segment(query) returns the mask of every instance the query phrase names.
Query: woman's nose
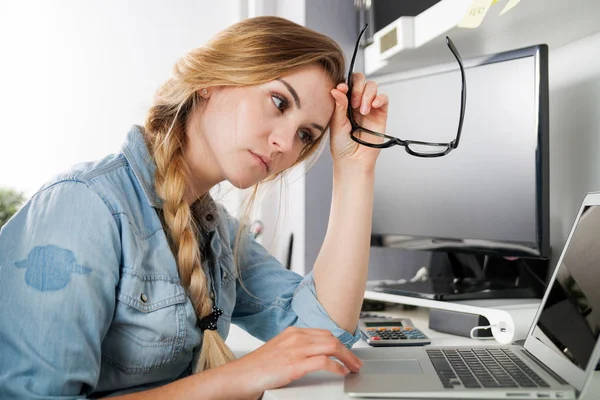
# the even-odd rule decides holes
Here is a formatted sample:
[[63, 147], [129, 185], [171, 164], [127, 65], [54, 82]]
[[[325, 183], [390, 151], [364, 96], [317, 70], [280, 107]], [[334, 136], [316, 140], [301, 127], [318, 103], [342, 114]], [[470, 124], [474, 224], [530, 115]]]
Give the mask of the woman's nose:
[[287, 129], [277, 129], [272, 132], [270, 136], [270, 143], [276, 150], [280, 152], [285, 153], [289, 152], [293, 150], [295, 136], [295, 132], [289, 128]]

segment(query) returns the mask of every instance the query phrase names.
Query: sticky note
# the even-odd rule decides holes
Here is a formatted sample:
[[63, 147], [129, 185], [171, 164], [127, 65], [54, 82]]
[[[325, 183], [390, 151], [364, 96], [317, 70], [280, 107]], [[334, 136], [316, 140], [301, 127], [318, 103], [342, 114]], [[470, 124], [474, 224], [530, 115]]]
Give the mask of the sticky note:
[[503, 15], [503, 14], [511, 9], [517, 5], [520, 1], [521, 0], [509, 0], [508, 2], [500, 13], [499, 15]]
[[485, 16], [492, 4], [493, 4], [494, 0], [474, 0], [471, 5], [467, 14], [457, 26], [461, 28], [477, 28], [482, 22]]

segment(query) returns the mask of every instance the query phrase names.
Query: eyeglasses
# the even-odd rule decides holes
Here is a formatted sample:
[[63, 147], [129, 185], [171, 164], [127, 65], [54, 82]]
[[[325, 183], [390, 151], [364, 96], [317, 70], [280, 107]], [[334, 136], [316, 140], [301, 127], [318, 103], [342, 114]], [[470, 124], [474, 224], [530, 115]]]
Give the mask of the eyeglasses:
[[[354, 119], [352, 107], [350, 103], [353, 85], [352, 81], [352, 77], [354, 70], [355, 61], [361, 38], [368, 26], [367, 23], [360, 33], [352, 57], [347, 80], [348, 88], [347, 96], [348, 100], [347, 116], [351, 124], [351, 138], [355, 141], [362, 145], [375, 148], [387, 148], [395, 145], [404, 146], [407, 153], [417, 157], [440, 157], [446, 155], [458, 147], [463, 124], [466, 105], [466, 85], [464, 69], [461, 58], [456, 48], [450, 38], [446, 36], [446, 43], [456, 59], [460, 68], [462, 84], [460, 114], [458, 128], [456, 138], [450, 142], [446, 143], [439, 143], [410, 140], [403, 140], [396, 137], [373, 131], [360, 126]], [[362, 134], [373, 135], [383, 138], [383, 142], [375, 143], [363, 140], [367, 138]]]

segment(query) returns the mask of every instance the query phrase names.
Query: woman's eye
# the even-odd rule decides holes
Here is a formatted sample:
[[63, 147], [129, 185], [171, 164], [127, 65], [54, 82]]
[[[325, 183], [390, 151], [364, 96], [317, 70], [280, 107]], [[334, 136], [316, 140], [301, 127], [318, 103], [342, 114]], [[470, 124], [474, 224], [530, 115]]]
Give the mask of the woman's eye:
[[288, 103], [286, 99], [277, 95], [273, 94], [272, 93], [271, 97], [274, 104], [280, 112], [284, 112], [287, 108], [288, 107]]
[[302, 142], [306, 145], [308, 145], [312, 143], [313, 142], [313, 138], [309, 132], [303, 131], [299, 131], [298, 134]]

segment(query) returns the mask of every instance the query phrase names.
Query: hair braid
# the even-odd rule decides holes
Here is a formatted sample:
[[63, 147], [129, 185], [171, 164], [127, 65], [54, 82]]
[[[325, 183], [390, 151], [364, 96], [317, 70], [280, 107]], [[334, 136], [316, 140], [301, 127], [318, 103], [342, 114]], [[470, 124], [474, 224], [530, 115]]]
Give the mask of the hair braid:
[[[179, 140], [163, 140], [160, 135], [156, 135], [154, 145], [154, 156], [156, 164], [155, 185], [157, 193], [163, 200], [163, 210], [164, 220], [170, 235], [176, 256], [182, 286], [187, 290], [199, 320], [212, 312], [213, 302], [209, 295], [206, 277], [201, 265], [201, 256], [197, 239], [198, 229], [192, 217], [190, 205], [184, 197], [185, 191], [188, 186], [188, 170], [183, 157], [183, 143]], [[221, 337], [216, 331], [205, 330], [200, 358], [195, 371], [207, 369], [221, 365], [232, 360], [234, 356]], [[174, 132], [183, 128], [181, 124], [175, 123], [170, 134], [176, 137], [185, 137]]]

